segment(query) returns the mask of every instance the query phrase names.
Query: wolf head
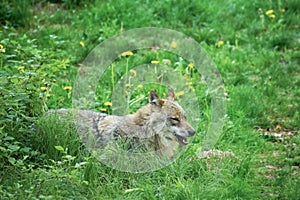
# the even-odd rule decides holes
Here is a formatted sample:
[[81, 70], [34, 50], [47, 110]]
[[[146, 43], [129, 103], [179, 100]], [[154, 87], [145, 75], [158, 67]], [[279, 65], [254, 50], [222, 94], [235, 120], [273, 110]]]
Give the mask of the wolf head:
[[187, 145], [188, 143], [187, 137], [191, 137], [195, 134], [195, 130], [192, 127], [187, 121], [186, 115], [184, 110], [178, 103], [175, 98], [175, 94], [173, 89], [170, 89], [166, 98], [167, 99], [162, 99], [158, 96], [156, 92], [152, 90], [149, 94], [149, 103], [151, 108], [150, 121], [151, 124], [149, 126], [153, 128], [156, 133], [162, 141], [162, 143], [166, 143], [167, 141], [176, 140], [179, 144], [183, 145]]

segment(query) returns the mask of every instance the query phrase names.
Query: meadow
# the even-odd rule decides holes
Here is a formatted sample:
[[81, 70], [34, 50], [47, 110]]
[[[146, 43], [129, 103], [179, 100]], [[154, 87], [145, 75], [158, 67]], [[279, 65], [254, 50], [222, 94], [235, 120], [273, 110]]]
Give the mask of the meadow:
[[[300, 197], [300, 56], [300, 5], [297, 0], [285, 0], [251, 1], [235, 0], [221, 1], [197, 0], [185, 1], [167, 0], [155, 2], [149, 1], [110, 0], [106, 1], [94, 0], [59, 0], [55, 1], [41, 0], [5, 0], [0, 3], [0, 98], [0, 199], [296, 199]], [[78, 74], [86, 73], [79, 70], [84, 60], [95, 47], [110, 38], [125, 31], [143, 27], [154, 27], [171, 29], [183, 33], [198, 42], [215, 63], [224, 84], [226, 96], [226, 116], [222, 133], [209, 156], [201, 153], [203, 138], [210, 122], [212, 105], [210, 96], [206, 93], [207, 87], [201, 76], [201, 72], [189, 62], [172, 53], [153, 50], [134, 50], [130, 56], [120, 56], [105, 72], [96, 89], [93, 110], [110, 114], [113, 108], [112, 99], [113, 91], [119, 79], [125, 74], [133, 79], [140, 72], [133, 67], [142, 64], [164, 63], [169, 67], [181, 73], [187, 82], [186, 91], [176, 91], [178, 96], [184, 98], [186, 92], [195, 92], [201, 111], [198, 116], [189, 116], [199, 119], [197, 133], [185, 152], [171, 164], [162, 169], [145, 173], [136, 173], [124, 172], [111, 168], [100, 162], [85, 149], [78, 138], [72, 122], [57, 122], [57, 119], [43, 120], [42, 115], [50, 109], [71, 108], [75, 81]], [[127, 99], [128, 112], [134, 112], [137, 108], [146, 103], [149, 90], [155, 87], [162, 97], [168, 89], [159, 85], [138, 85], [130, 90], [132, 99]]]

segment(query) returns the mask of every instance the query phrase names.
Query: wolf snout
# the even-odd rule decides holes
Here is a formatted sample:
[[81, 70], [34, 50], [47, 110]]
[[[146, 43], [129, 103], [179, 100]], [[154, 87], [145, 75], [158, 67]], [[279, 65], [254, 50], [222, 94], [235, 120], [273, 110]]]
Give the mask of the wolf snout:
[[191, 129], [188, 130], [189, 137], [190, 136], [194, 136], [195, 134], [195, 130], [191, 128]]

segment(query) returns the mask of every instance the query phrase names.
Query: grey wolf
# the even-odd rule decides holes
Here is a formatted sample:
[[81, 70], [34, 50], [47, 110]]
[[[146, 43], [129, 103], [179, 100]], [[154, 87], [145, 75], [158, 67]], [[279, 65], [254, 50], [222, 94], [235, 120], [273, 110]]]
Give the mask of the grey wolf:
[[110, 142], [115, 141], [119, 138], [124, 139], [130, 139], [131, 143], [129, 149], [138, 147], [140, 145], [144, 147], [147, 151], [153, 151], [163, 153], [166, 151], [169, 157], [173, 155], [172, 150], [175, 144], [184, 146], [188, 144], [188, 137], [194, 136], [195, 132], [192, 126], [188, 123], [184, 109], [179, 105], [175, 98], [175, 94], [173, 89], [170, 89], [165, 99], [161, 99], [157, 93], [152, 89], [149, 93], [149, 100], [147, 104], [138, 109], [135, 113], [122, 116], [108, 115], [103, 113], [86, 110], [80, 110], [62, 109], [50, 111], [50, 113], [64, 114], [67, 113], [73, 113], [75, 123], [79, 134], [84, 143], [88, 140], [88, 135], [91, 134], [96, 142], [95, 146], [99, 147], [103, 147]]

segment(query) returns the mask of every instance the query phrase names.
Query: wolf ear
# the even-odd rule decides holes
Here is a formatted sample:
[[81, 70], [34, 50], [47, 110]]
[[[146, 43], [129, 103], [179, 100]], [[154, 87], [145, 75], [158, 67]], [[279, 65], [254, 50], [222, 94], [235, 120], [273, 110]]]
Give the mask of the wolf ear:
[[165, 102], [161, 99], [160, 98], [157, 93], [153, 90], [151, 90], [149, 96], [149, 103], [162, 106], [164, 103]]
[[170, 88], [169, 93], [168, 91], [167, 99], [173, 101], [175, 101], [176, 100], [174, 90], [173, 88]]

